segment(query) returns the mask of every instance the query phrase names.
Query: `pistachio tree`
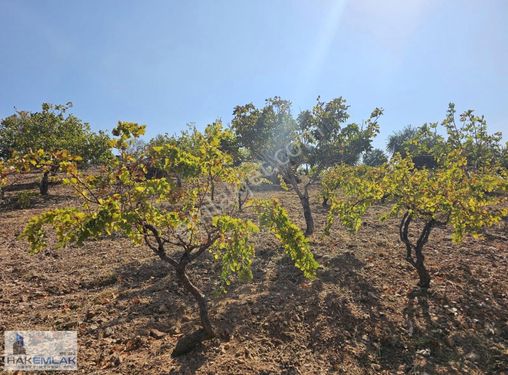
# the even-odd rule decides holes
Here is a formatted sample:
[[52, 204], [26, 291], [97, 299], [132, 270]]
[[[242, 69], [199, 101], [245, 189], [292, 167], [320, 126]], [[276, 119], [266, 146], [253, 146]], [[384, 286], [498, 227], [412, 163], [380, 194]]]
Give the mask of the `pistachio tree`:
[[362, 153], [371, 149], [372, 138], [379, 132], [378, 120], [382, 113], [382, 109], [375, 108], [366, 122], [362, 124], [348, 123], [349, 116], [346, 101], [340, 97], [324, 103], [319, 97], [315, 106], [310, 110], [302, 111], [295, 120], [291, 111], [291, 102], [277, 97], [267, 99], [264, 108], [257, 108], [251, 103], [234, 108], [232, 127], [237, 137], [238, 144], [249, 150], [251, 159], [265, 164], [267, 172], [278, 174], [281, 178], [281, 185], [295, 192], [301, 203], [306, 224], [305, 235], [312, 235], [314, 231], [314, 221], [311, 208], [309, 190], [311, 186], [317, 182], [323, 170], [338, 163], [354, 164], [358, 162]]
[[19, 173], [36, 172], [41, 173], [42, 177], [39, 184], [39, 190], [41, 195], [47, 195], [49, 191], [49, 174], [58, 172], [62, 163], [71, 162], [79, 162], [83, 159], [79, 156], [73, 155], [67, 150], [46, 151], [42, 149], [39, 149], [35, 151], [29, 150], [27, 153], [23, 154], [14, 153], [9, 162]]
[[[424, 153], [429, 155], [438, 163], [442, 163], [450, 151], [460, 149], [467, 161], [467, 168], [480, 171], [487, 171], [498, 167], [503, 164], [503, 146], [501, 142], [502, 136], [502, 132], [489, 133], [486, 118], [481, 115], [477, 115], [474, 110], [467, 110], [463, 112], [457, 117], [455, 104], [450, 102], [445, 119], [440, 123], [437, 122], [425, 124], [418, 129], [410, 141], [407, 142], [408, 146], [417, 153]], [[431, 139], [432, 142], [424, 141]]]
[[[484, 229], [497, 223], [508, 214], [506, 193], [508, 189], [508, 175], [505, 170], [479, 172], [470, 170], [463, 150], [457, 148], [446, 155], [442, 155], [440, 166], [434, 169], [417, 169], [410, 157], [402, 158], [398, 153], [385, 165], [378, 167], [340, 165], [328, 171], [325, 186], [332, 201], [328, 219], [329, 227], [337, 216], [344, 225], [357, 232], [361, 227], [363, 217], [370, 206], [385, 200], [389, 206], [388, 211], [380, 218], [397, 217], [401, 220], [398, 230], [400, 239], [405, 246], [405, 258], [417, 271], [419, 278], [418, 287], [429, 288], [431, 277], [425, 265], [424, 249], [433, 229], [439, 226], [447, 226], [451, 228], [451, 237], [454, 242], [461, 241], [466, 234], [479, 237]], [[413, 237], [411, 231], [417, 232]]]
[[[167, 151], [176, 150], [180, 152], [185, 152], [184, 158], [192, 157], [201, 160], [203, 169], [206, 173], [210, 186], [210, 200], [215, 201], [216, 185], [216, 181], [224, 168], [234, 166], [240, 165], [242, 160], [236, 142], [234, 134], [231, 130], [224, 128], [221, 121], [217, 120], [211, 124], [207, 125], [202, 133], [194, 125], [189, 125], [188, 129], [177, 136], [170, 136], [166, 134], [156, 136], [149, 142], [148, 153], [151, 157], [146, 161], [150, 169], [149, 176], [161, 175], [161, 170], [155, 167], [155, 160], [161, 156], [153, 152], [154, 148], [165, 147]], [[174, 176], [169, 176], [176, 180], [179, 186], [181, 182], [179, 167], [174, 169]], [[176, 167], [179, 161], [174, 158], [170, 158]]]
[[10, 184], [12, 183], [12, 176], [16, 174], [16, 169], [11, 163], [7, 162], [4, 161], [0, 159], [0, 201], [4, 199], [5, 188]]
[[149, 151], [158, 155], [156, 166], [171, 176], [177, 168], [182, 180], [181, 188], [170, 178], [146, 178], [146, 164], [128, 153], [128, 145], [131, 139], [141, 136], [144, 132], [144, 127], [133, 123], [120, 122], [113, 132], [116, 137], [113, 141], [118, 157], [107, 166], [102, 173], [85, 175], [77, 169], [76, 163], [70, 162], [62, 163], [68, 175], [66, 182], [81, 196], [82, 206], [54, 209], [33, 217], [21, 235], [31, 243], [31, 250], [34, 254], [49, 245], [47, 231], [52, 229], [56, 235], [55, 246], [82, 245], [85, 240], [115, 233], [125, 236], [136, 245], [143, 245], [174, 271], [181, 285], [194, 299], [198, 306], [201, 329], [181, 339], [173, 351], [174, 356], [190, 350], [199, 342], [216, 336], [216, 330], [209, 313], [208, 300], [197, 280], [191, 280], [188, 272], [190, 267], [208, 254], [221, 265], [219, 275], [221, 288], [225, 288], [238, 278], [247, 279], [252, 278], [251, 267], [255, 254], [252, 236], [262, 229], [272, 233], [282, 243], [282, 247], [307, 278], [314, 277], [317, 266], [305, 237], [298, 227], [289, 220], [287, 213], [277, 201], [250, 201], [249, 208], [258, 214], [259, 220], [255, 222], [239, 215], [235, 195], [229, 200], [221, 200], [220, 205], [207, 199], [210, 192], [210, 182], [207, 163], [215, 157], [214, 166], [222, 165], [214, 176], [216, 182], [233, 185], [238, 184], [236, 171], [221, 154], [205, 155], [205, 160], [171, 144], [156, 145]]
[[109, 139], [104, 132], [93, 132], [89, 124], [82, 121], [73, 114], [68, 114], [73, 103], [62, 104], [56, 104], [43, 103], [40, 111], [16, 111], [13, 115], [6, 117], [0, 121], [0, 158], [6, 160], [12, 157], [14, 153], [24, 154], [42, 149], [46, 152], [52, 152], [60, 150], [68, 150], [71, 154], [81, 156], [81, 164], [98, 164], [111, 158], [110, 148], [108, 144]]

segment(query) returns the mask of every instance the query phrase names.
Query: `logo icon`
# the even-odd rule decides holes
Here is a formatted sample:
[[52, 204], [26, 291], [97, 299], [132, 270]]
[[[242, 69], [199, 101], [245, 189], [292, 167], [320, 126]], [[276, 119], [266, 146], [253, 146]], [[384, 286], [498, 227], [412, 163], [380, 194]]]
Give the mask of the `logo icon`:
[[24, 343], [24, 338], [18, 333], [16, 333], [15, 340], [12, 346], [13, 350], [13, 355], [26, 355], [26, 349]]
[[77, 370], [77, 331], [4, 331], [4, 344], [3, 369], [7, 371], [19, 371]]

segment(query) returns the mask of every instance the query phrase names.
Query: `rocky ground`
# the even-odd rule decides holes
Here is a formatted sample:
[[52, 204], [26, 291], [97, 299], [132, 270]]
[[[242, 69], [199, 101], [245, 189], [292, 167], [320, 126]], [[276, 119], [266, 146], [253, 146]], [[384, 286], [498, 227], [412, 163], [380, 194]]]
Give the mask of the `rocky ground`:
[[[434, 283], [427, 294], [411, 293], [417, 281], [416, 274], [403, 257], [403, 246], [398, 242], [398, 220], [379, 222], [375, 217], [384, 207], [374, 207], [358, 235], [351, 234], [336, 223], [330, 237], [322, 234], [326, 214], [315, 191], [313, 198], [317, 232], [310, 240], [320, 266], [316, 282], [306, 282], [269, 235], [259, 236], [256, 245], [257, 258], [253, 266], [254, 278], [251, 283], [233, 285], [225, 295], [215, 295], [217, 266], [207, 258], [192, 269], [192, 278], [209, 293], [214, 323], [230, 339], [209, 341], [193, 352], [176, 359], [171, 358], [171, 352], [178, 339], [194, 330], [200, 322], [193, 301], [177, 283], [173, 273], [143, 247], [134, 247], [122, 237], [89, 242], [82, 247], [57, 251], [50, 249], [38, 255], [29, 256], [27, 244], [15, 238], [30, 216], [52, 207], [75, 204], [64, 187], [58, 185], [47, 199], [36, 198], [32, 208], [23, 209], [7, 206], [0, 209], [0, 330], [78, 330], [79, 372], [86, 374], [307, 374], [497, 374], [508, 370], [508, 247], [506, 222], [490, 231], [499, 236], [481, 240], [466, 238], [463, 243], [453, 244], [446, 229], [434, 229], [425, 252]], [[298, 223], [304, 225], [299, 203], [294, 193], [268, 189], [257, 195], [278, 197]]]

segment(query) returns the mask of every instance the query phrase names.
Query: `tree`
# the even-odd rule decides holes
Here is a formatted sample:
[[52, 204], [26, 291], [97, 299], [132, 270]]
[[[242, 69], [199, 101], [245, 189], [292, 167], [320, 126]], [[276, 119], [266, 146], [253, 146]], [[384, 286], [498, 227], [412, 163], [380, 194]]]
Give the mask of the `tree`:
[[0, 201], [4, 199], [5, 188], [10, 185], [13, 181], [10, 181], [11, 176], [15, 175], [16, 171], [15, 167], [10, 163], [4, 161], [0, 159]]
[[446, 117], [441, 123], [446, 135], [438, 135], [438, 123], [425, 124], [419, 128], [415, 135], [409, 144], [415, 153], [430, 155], [437, 163], [442, 163], [443, 156], [447, 155], [453, 150], [460, 149], [466, 158], [468, 168], [476, 170], [488, 170], [496, 167], [503, 163], [503, 148], [501, 143], [502, 135], [500, 131], [489, 135], [485, 117], [476, 115], [473, 110], [465, 110], [459, 117], [459, 121], [456, 120], [456, 111], [454, 103], [450, 103], [448, 109]]
[[387, 151], [391, 153], [392, 156], [399, 152], [403, 157], [407, 157], [408, 153], [413, 153], [408, 148], [409, 143], [416, 135], [418, 130], [410, 125], [408, 125], [401, 130], [395, 132], [389, 136], [387, 146]]
[[508, 140], [502, 148], [501, 155], [501, 164], [504, 168], [508, 169]]
[[71, 114], [66, 113], [72, 106], [72, 102], [64, 105], [55, 105], [44, 103], [40, 112], [18, 111], [14, 114], [3, 119], [0, 123], [0, 158], [9, 159], [14, 153], [24, 154], [42, 149], [46, 152], [52, 152], [62, 150], [66, 150], [75, 155], [81, 156], [83, 164], [97, 164], [104, 160], [111, 158], [109, 140], [104, 132], [95, 133], [90, 130], [90, 126]]
[[55, 173], [60, 170], [61, 164], [67, 162], [81, 162], [82, 158], [71, 154], [66, 150], [60, 150], [49, 152], [40, 149], [35, 151], [30, 151], [24, 154], [13, 153], [9, 163], [16, 173], [29, 172], [34, 170], [42, 172], [43, 176], [39, 184], [40, 195], [47, 195], [49, 190], [49, 177], [50, 173]]
[[433, 132], [424, 131], [424, 129], [428, 129], [436, 124], [425, 124], [420, 127], [415, 128], [407, 125], [403, 130], [393, 133], [388, 140], [387, 149], [393, 156], [397, 153], [404, 157], [411, 156], [413, 162], [417, 168], [434, 168], [436, 165], [436, 161], [432, 154], [429, 153], [429, 149], [433, 148], [439, 141], [440, 136]]
[[[435, 168], [442, 158], [455, 149], [462, 149], [468, 163], [468, 167], [475, 169], [489, 168], [503, 163], [504, 152], [501, 142], [502, 136], [500, 132], [489, 134], [487, 128], [487, 122], [484, 116], [476, 115], [473, 109], [467, 110], [460, 114], [457, 121], [455, 103], [449, 103], [446, 118], [441, 122], [426, 123], [416, 128], [409, 126], [389, 137], [387, 148], [392, 154], [399, 153], [404, 157], [411, 156], [416, 167]], [[438, 131], [440, 124], [444, 131]]]
[[[334, 217], [338, 217], [343, 224], [356, 232], [360, 229], [363, 215], [369, 207], [385, 199], [390, 205], [389, 212], [381, 218], [393, 216], [400, 217], [399, 236], [406, 248], [406, 259], [417, 271], [419, 278], [418, 286], [427, 289], [430, 285], [431, 277], [425, 266], [423, 249], [428, 240], [432, 230], [437, 226], [450, 226], [452, 230], [452, 241], [459, 242], [467, 232], [476, 237], [480, 236], [483, 229], [497, 223], [508, 214], [508, 210], [504, 204], [507, 200], [505, 194], [508, 190], [508, 174], [505, 170], [485, 172], [471, 171], [467, 166], [467, 159], [463, 150], [457, 149], [442, 157], [440, 167], [433, 170], [416, 168], [410, 157], [402, 158], [398, 153], [386, 164], [377, 168], [364, 166], [356, 167], [342, 165], [330, 170], [327, 179], [334, 181], [336, 190], [332, 194], [332, 204], [329, 215], [329, 227], [333, 222]], [[415, 226], [420, 229], [416, 241], [411, 240], [410, 229]]]
[[[210, 197], [213, 202], [215, 199], [216, 185], [228, 174], [234, 171], [233, 164], [233, 159], [232, 155], [224, 151], [222, 147], [226, 143], [230, 144], [234, 138], [233, 134], [229, 129], [224, 129], [220, 121], [216, 121], [206, 127], [203, 133], [194, 128], [190, 136], [191, 144], [191, 152], [201, 161], [201, 165], [209, 182], [210, 190]], [[225, 182], [231, 182], [230, 178]]]
[[[237, 137], [239, 145], [249, 150], [251, 159], [264, 163], [266, 174], [280, 174], [282, 186], [291, 188], [298, 196], [301, 203], [306, 223], [306, 236], [312, 235], [314, 231], [314, 222], [310, 204], [309, 187], [316, 182], [324, 169], [337, 163], [343, 162], [353, 164], [358, 161], [361, 153], [370, 149], [372, 138], [380, 131], [377, 122], [383, 110], [376, 108], [370, 117], [362, 126], [355, 123], [345, 124], [349, 117], [347, 112], [348, 106], [343, 98], [334, 99], [329, 102], [322, 102], [319, 97], [316, 104], [311, 111], [303, 111], [295, 121], [291, 112], [291, 103], [278, 97], [266, 100], [265, 106], [259, 110], [252, 103], [234, 108], [232, 126]], [[303, 168], [307, 171], [303, 180], [300, 172]]]
[[150, 141], [151, 149], [149, 163], [153, 168], [155, 160], [160, 157], [158, 152], [152, 152], [162, 147], [170, 154], [165, 154], [174, 165], [175, 178], [180, 185], [181, 176], [181, 172], [177, 167], [179, 158], [175, 158], [177, 153], [184, 152], [183, 158], [193, 157], [201, 161], [203, 170], [206, 171], [207, 178], [209, 182], [211, 200], [214, 201], [217, 181], [220, 175], [225, 171], [233, 171], [232, 167], [241, 164], [235, 162], [233, 155], [234, 134], [229, 130], [224, 128], [220, 120], [214, 121], [214, 123], [207, 125], [202, 133], [195, 126], [191, 126], [178, 137], [173, 137], [166, 135], [160, 135]]
[[366, 152], [363, 156], [363, 162], [365, 165], [372, 166], [379, 166], [387, 162], [389, 160], [388, 159], [384, 152], [380, 149], [373, 149], [371, 150]]
[[[251, 201], [249, 207], [259, 214], [259, 224], [239, 216], [235, 196], [212, 206], [206, 198], [209, 194], [210, 182], [206, 163], [214, 158], [216, 165], [224, 161], [223, 155], [218, 154], [208, 155], [205, 161], [171, 144], [154, 146], [152, 152], [160, 154], [156, 166], [171, 175], [176, 167], [183, 178], [184, 188], [179, 188], [166, 178], [146, 178], [146, 168], [142, 160], [135, 158], [127, 152], [130, 139], [138, 137], [144, 133], [144, 128], [133, 123], [120, 122], [114, 130], [114, 143], [119, 155], [102, 173], [95, 175], [83, 175], [72, 162], [63, 163], [68, 175], [66, 182], [76, 190], [83, 200], [83, 207], [54, 209], [32, 218], [21, 235], [28, 240], [34, 254], [47, 246], [46, 233], [48, 226], [53, 228], [58, 246], [70, 244], [81, 244], [88, 239], [116, 233], [127, 236], [135, 244], [143, 244], [175, 271], [177, 277], [183, 287], [195, 300], [198, 306], [202, 328], [179, 341], [173, 353], [177, 355], [189, 351], [200, 341], [214, 337], [216, 333], [209, 315], [207, 298], [195, 282], [189, 278], [188, 268], [209, 252], [216, 261], [222, 264], [220, 275], [221, 287], [225, 288], [238, 277], [246, 280], [252, 276], [250, 266], [255, 255], [251, 236], [263, 228], [271, 232], [281, 241], [286, 252], [307, 278], [314, 277], [317, 266], [303, 233], [289, 219], [285, 210], [276, 201]], [[215, 177], [219, 182], [236, 184], [234, 169], [226, 161]]]

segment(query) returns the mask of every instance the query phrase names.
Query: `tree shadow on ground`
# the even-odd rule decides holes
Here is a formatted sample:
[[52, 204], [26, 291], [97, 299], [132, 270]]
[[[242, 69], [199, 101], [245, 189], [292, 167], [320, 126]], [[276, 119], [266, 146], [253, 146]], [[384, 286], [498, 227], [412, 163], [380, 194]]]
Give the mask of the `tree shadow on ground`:
[[58, 205], [66, 202], [70, 202], [76, 199], [74, 195], [50, 194], [44, 196], [35, 191], [29, 191], [29, 200], [26, 207], [20, 206], [20, 202], [18, 200], [18, 196], [12, 193], [6, 196], [6, 198], [2, 201], [0, 201], [0, 212], [6, 213], [16, 211], [27, 209], [37, 209], [48, 208], [54, 205]]
[[[351, 253], [345, 253], [336, 256], [323, 258], [323, 268], [318, 273], [318, 279], [310, 285], [305, 282], [301, 273], [295, 269], [290, 259], [286, 256], [280, 257], [276, 265], [276, 273], [267, 280], [267, 293], [263, 294], [259, 287], [257, 297], [247, 303], [230, 303], [222, 314], [226, 316], [239, 316], [254, 323], [247, 326], [238, 326], [234, 329], [251, 338], [260, 332], [271, 339], [263, 345], [273, 351], [281, 352], [281, 363], [297, 368], [297, 361], [293, 364], [285, 362], [285, 352], [303, 349], [294, 347], [295, 335], [306, 335], [305, 344], [316, 356], [326, 352], [330, 366], [329, 371], [336, 371], [345, 358], [345, 347], [355, 348], [357, 364], [371, 372], [374, 364], [381, 363], [378, 367], [392, 370], [408, 364], [406, 358], [398, 355], [404, 345], [392, 337], [397, 330], [395, 323], [391, 321], [381, 312], [382, 308], [379, 302], [379, 293], [361, 273], [364, 264]], [[379, 353], [377, 358], [372, 358], [372, 353]], [[340, 292], [336, 292], [339, 285]]]
[[[161, 345], [159, 351], [161, 355], [171, 353], [178, 339], [200, 328], [200, 324], [196, 302], [183, 288], [177, 280], [173, 269], [156, 258], [145, 262], [134, 261], [117, 268], [113, 273], [99, 280], [82, 285], [83, 288], [95, 289], [114, 284], [117, 288], [118, 294], [114, 308], [120, 311], [120, 314], [114, 314], [115, 318], [107, 320], [99, 329], [102, 333], [110, 329], [119, 331], [128, 326], [131, 332], [130, 337], [137, 336], [160, 341]], [[217, 347], [221, 342], [217, 339], [212, 339], [197, 346], [190, 355], [184, 355], [174, 359], [181, 371], [193, 373], [207, 361], [211, 360], [215, 352], [209, 348]], [[214, 267], [209, 256], [205, 256], [189, 268], [189, 275], [207, 296], [211, 296], [213, 292], [213, 286], [211, 280], [214, 273]], [[213, 317], [214, 307], [214, 300], [210, 304], [210, 312]]]
[[[323, 317], [333, 334], [329, 334], [326, 340], [317, 341], [313, 344], [320, 349], [335, 345], [343, 350], [347, 347], [348, 351], [354, 354], [358, 366], [368, 372], [381, 369], [396, 372], [402, 367], [406, 370], [410, 365], [404, 349], [404, 344], [400, 337], [401, 333], [396, 323], [387, 316], [385, 308], [381, 302], [381, 293], [365, 275], [365, 263], [357, 259], [353, 252], [347, 251], [326, 261], [327, 269], [322, 275], [322, 281], [339, 286], [339, 291], [330, 291], [324, 298], [324, 310]], [[332, 363], [337, 363], [341, 359], [339, 350], [337, 358], [330, 358]]]
[[[315, 282], [307, 283], [288, 257], [269, 253], [274, 249], [263, 249], [253, 265], [254, 279], [252, 284], [234, 284], [227, 294], [210, 298], [210, 312], [218, 330], [243, 341], [255, 340], [261, 359], [266, 354], [279, 359], [280, 372], [292, 373], [302, 366], [298, 356], [303, 350], [301, 343], [315, 355], [325, 353], [330, 372], [339, 371], [343, 361], [352, 361], [366, 372], [386, 371], [390, 373], [417, 371], [459, 373], [472, 367], [481, 371], [500, 372], [506, 365], [502, 349], [506, 347], [506, 332], [499, 334], [498, 346], [492, 346], [492, 338], [477, 332], [478, 321], [498, 322], [506, 313], [494, 299], [489, 303], [481, 302], [493, 292], [476, 281], [467, 266], [462, 266], [464, 278], [471, 289], [463, 293], [460, 301], [449, 301], [445, 293], [430, 290], [427, 294], [411, 293], [403, 313], [407, 326], [397, 323], [383, 304], [384, 295], [370, 282], [364, 263], [349, 250], [336, 255], [320, 255], [319, 260], [322, 265]], [[147, 262], [132, 262], [117, 268], [112, 279], [105, 278], [95, 284], [82, 286], [93, 289], [115, 284], [118, 288], [118, 302], [114, 308], [121, 310], [120, 316], [106, 323], [101, 329], [134, 323], [138, 334], [147, 336], [153, 328], [166, 334], [161, 349], [170, 352], [178, 338], [200, 326], [194, 300], [178, 284], [171, 268], [155, 259]], [[173, 360], [177, 367], [171, 373], [194, 373], [207, 362], [218, 356], [219, 340], [212, 340], [202, 344], [191, 353]], [[218, 266], [205, 256], [191, 269], [191, 276], [208, 296], [212, 296]], [[492, 330], [492, 336], [504, 327], [494, 325], [481, 328], [485, 331]]]
[[404, 313], [412, 338], [409, 344], [413, 353], [413, 359], [415, 363], [419, 363], [419, 370], [432, 373], [445, 369], [449, 373], [462, 374], [474, 368], [481, 372], [494, 373], [500, 373], [508, 367], [508, 361], [504, 353], [508, 345], [508, 329], [499, 317], [506, 315], [502, 302], [492, 295], [492, 290], [474, 279], [468, 265], [461, 264], [462, 276], [469, 288], [463, 291], [459, 301], [452, 301], [447, 297], [446, 292], [430, 290], [426, 291], [416, 289], [408, 295], [408, 300]]

